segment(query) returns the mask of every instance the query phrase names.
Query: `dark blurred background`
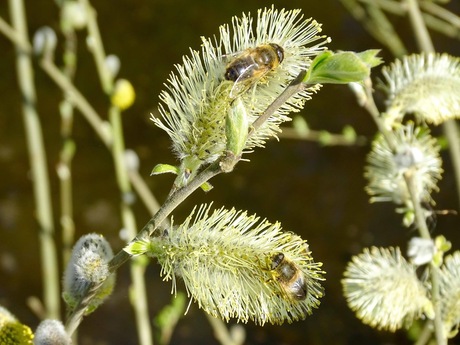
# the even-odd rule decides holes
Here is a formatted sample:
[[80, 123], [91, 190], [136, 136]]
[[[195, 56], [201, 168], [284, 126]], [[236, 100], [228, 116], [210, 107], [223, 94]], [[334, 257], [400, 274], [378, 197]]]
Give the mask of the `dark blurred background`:
[[[344, 300], [340, 281], [347, 261], [368, 246], [400, 246], [405, 253], [407, 240], [417, 233], [401, 226], [401, 218], [390, 204], [369, 204], [364, 188], [363, 168], [369, 145], [346, 147], [324, 147], [314, 142], [284, 139], [267, 143], [266, 149], [258, 149], [248, 157], [252, 162], [241, 162], [233, 173], [219, 176], [211, 181], [215, 188], [207, 194], [198, 191], [176, 210], [175, 217], [182, 220], [196, 204], [213, 201], [215, 206], [236, 207], [282, 223], [284, 229], [296, 232], [308, 241], [315, 260], [324, 263], [326, 296], [322, 299], [320, 308], [304, 321], [289, 325], [256, 327], [252, 324], [245, 325], [247, 336], [246, 344], [410, 344], [405, 332], [390, 333], [373, 330], [356, 319]], [[198, 50], [201, 36], [217, 35], [219, 25], [230, 22], [232, 17], [271, 4], [254, 0], [213, 1], [209, 0], [93, 0], [106, 53], [118, 55], [122, 63], [119, 76], [131, 80], [137, 95], [135, 105], [123, 114], [127, 147], [136, 151], [141, 160], [141, 173], [158, 200], [164, 200], [174, 179], [172, 175], [149, 176], [152, 167], [158, 163], [177, 164], [170, 150], [169, 137], [149, 121], [150, 113], [157, 111], [158, 95], [175, 63], [179, 63], [190, 47]], [[40, 322], [25, 304], [29, 296], [41, 296], [40, 252], [21, 107], [15, 72], [15, 53], [12, 44], [0, 35], [0, 303], [33, 329]], [[119, 196], [111, 155], [84, 119], [77, 112], [74, 125], [74, 138], [77, 144], [77, 152], [73, 162], [74, 209], [77, 236], [92, 232], [103, 233], [117, 252], [124, 245], [119, 236], [120, 227]], [[79, 330], [80, 344], [137, 344], [136, 331], [128, 296], [129, 278], [128, 264], [119, 270], [116, 289], [110, 300], [84, 320]], [[312, 129], [340, 132], [345, 125], [352, 125], [358, 133], [371, 140], [376, 129], [368, 114], [356, 104], [354, 96], [346, 86], [327, 85], [309, 102], [302, 113]], [[274, 1], [277, 8], [301, 8], [306, 17], [312, 17], [323, 24], [323, 33], [332, 37], [331, 50], [363, 50], [382, 47], [351, 17], [337, 0], [309, 1]], [[58, 233], [59, 193], [56, 169], [61, 142], [59, 131], [60, 118], [58, 108], [62, 93], [35, 63], [35, 79], [38, 92], [38, 108], [42, 121], [52, 186], [55, 222]], [[78, 68], [75, 83], [102, 117], [106, 117], [108, 102], [100, 87], [92, 57], [86, 48], [84, 32], [79, 32]], [[188, 314], [180, 320], [172, 339], [172, 344], [218, 344], [202, 311], [193, 303]], [[59, 10], [53, 1], [25, 1], [30, 35], [46, 24], [59, 32]], [[169, 301], [171, 285], [159, 279], [159, 265], [151, 264], [147, 271], [150, 310], [152, 317]], [[443, 152], [445, 174], [439, 185], [441, 192], [434, 195], [439, 210], [458, 210], [458, 201], [448, 153]], [[457, 249], [460, 245], [458, 216], [438, 216], [434, 234], [444, 233]], [[436, 50], [460, 55], [458, 42], [434, 35]], [[410, 49], [417, 51], [408, 23], [400, 18], [395, 18], [396, 26], [404, 32]], [[151, 218], [141, 203], [134, 205], [139, 228]], [[0, 16], [10, 21], [6, 0], [0, 4]], [[381, 55], [388, 63], [394, 59], [384, 48]], [[459, 1], [450, 6], [460, 13]], [[58, 49], [57, 62], [61, 63]]]

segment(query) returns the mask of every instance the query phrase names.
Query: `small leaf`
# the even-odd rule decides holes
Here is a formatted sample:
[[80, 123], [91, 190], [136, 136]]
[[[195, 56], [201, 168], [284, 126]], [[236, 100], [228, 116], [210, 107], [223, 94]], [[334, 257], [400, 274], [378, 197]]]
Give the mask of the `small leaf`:
[[137, 240], [127, 244], [123, 249], [124, 251], [133, 256], [141, 255], [145, 253], [150, 250], [150, 242], [147, 240]]
[[159, 340], [158, 338], [160, 344], [169, 344], [172, 335], [177, 323], [184, 313], [186, 305], [186, 297], [184, 293], [179, 292], [176, 296], [172, 298], [170, 304], [169, 304], [162, 308], [155, 318], [154, 321], [155, 325], [159, 328]]
[[152, 170], [151, 174], [149, 175], [157, 175], [167, 173], [172, 173], [176, 175], [178, 175], [179, 169], [178, 167], [172, 165], [166, 164], [157, 164]]
[[203, 183], [200, 187], [204, 192], [209, 192], [212, 188], [213, 190], [213, 186], [208, 182]]

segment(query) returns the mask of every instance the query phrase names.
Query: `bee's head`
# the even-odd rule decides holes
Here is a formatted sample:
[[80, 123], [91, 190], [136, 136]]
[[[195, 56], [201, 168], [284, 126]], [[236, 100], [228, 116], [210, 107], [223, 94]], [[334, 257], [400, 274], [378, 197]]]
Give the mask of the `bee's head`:
[[274, 43], [270, 43], [270, 45], [275, 51], [277, 55], [279, 63], [281, 63], [284, 59], [284, 49], [280, 46], [279, 45]]
[[238, 79], [239, 75], [238, 71], [236, 69], [232, 68], [228, 68], [226, 71], [224, 76], [226, 80], [232, 81], [236, 81]]
[[284, 254], [282, 253], [278, 253], [272, 257], [271, 266], [271, 270], [274, 270], [280, 265], [284, 258]]

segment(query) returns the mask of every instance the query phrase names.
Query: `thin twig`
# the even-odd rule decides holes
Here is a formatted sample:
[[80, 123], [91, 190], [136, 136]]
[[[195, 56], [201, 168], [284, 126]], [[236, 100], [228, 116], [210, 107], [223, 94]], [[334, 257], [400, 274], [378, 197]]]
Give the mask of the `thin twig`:
[[106, 146], [110, 148], [112, 144], [112, 135], [110, 126], [107, 122], [103, 121], [88, 101], [72, 83], [59, 69], [52, 60], [45, 58], [40, 61], [40, 65], [43, 69], [62, 90], [68, 95], [69, 99], [73, 104], [82, 114], [90, 124], [95, 131]]
[[[220, 319], [210, 315], [206, 313], [206, 316], [214, 331], [214, 335], [221, 345], [240, 345], [244, 343], [244, 337], [241, 339], [234, 339], [230, 331], [225, 323]], [[238, 324], [234, 326], [239, 326]]]
[[300, 132], [294, 128], [288, 127], [282, 127], [281, 132], [277, 135], [279, 138], [286, 139], [304, 140], [318, 142], [322, 145], [329, 146], [346, 146], [361, 145], [365, 145], [367, 141], [364, 136], [358, 136], [352, 140], [348, 139], [345, 135], [341, 134], [336, 134], [324, 131], [320, 131], [308, 129], [305, 133]]
[[302, 83], [303, 78], [305, 77], [306, 71], [301, 71], [299, 74], [288, 86], [270, 105], [264, 112], [262, 115], [257, 118], [252, 125], [248, 135], [249, 139], [259, 129], [278, 108], [289, 100], [289, 98], [306, 88], [306, 84]]
[[[137, 231], [137, 226], [134, 213], [129, 200], [131, 198], [132, 190], [125, 161], [125, 148], [121, 114], [121, 109], [113, 105], [109, 108], [109, 117], [113, 136], [112, 155], [114, 162], [118, 186], [121, 193], [121, 217], [123, 225], [128, 234], [129, 238], [134, 238]], [[135, 313], [136, 327], [140, 345], [153, 345], [152, 329], [148, 309], [147, 296], [145, 278], [145, 267], [133, 261], [130, 266], [133, 294], [134, 298], [130, 300]], [[105, 63], [106, 57], [96, 18], [96, 11], [93, 9], [88, 0], [80, 0], [86, 10], [89, 47], [93, 55], [103, 90], [108, 97], [112, 95], [114, 84], [113, 77], [110, 73]]]
[[2, 18], [0, 16], [0, 32], [12, 42], [16, 47], [20, 47], [25, 53], [31, 54], [32, 52], [32, 47], [27, 38], [28, 37], [25, 38], [22, 36]]
[[[125, 161], [125, 149], [121, 113], [119, 108], [112, 106], [109, 111], [109, 116], [112, 127], [114, 139], [112, 149], [112, 154], [114, 161], [118, 186], [122, 195], [121, 206], [121, 215], [123, 225], [130, 239], [136, 236], [137, 226], [134, 214], [129, 199], [132, 192]], [[133, 261], [130, 268], [132, 281], [133, 297], [131, 301], [135, 313], [137, 329], [140, 344], [145, 345], [153, 345], [153, 339], [148, 307], [145, 279], [145, 267]]]
[[393, 14], [399, 15], [403, 15], [407, 12], [404, 6], [400, 1], [392, 0], [360, 0], [360, 2], [373, 5], [374, 6], [381, 8], [381, 9]]
[[60, 301], [58, 263], [54, 237], [54, 229], [49, 180], [46, 157], [41, 126], [36, 107], [36, 94], [33, 79], [33, 68], [29, 49], [24, 50], [25, 42], [28, 42], [26, 17], [23, 0], [10, 0], [9, 5], [15, 36], [22, 45], [16, 45], [16, 61], [18, 81], [22, 96], [22, 106], [25, 128], [33, 181], [35, 203], [37, 210], [36, 216], [39, 224], [39, 235], [41, 250], [41, 255], [44, 301], [48, 318], [60, 319]]
[[428, 31], [423, 19], [417, 0], [406, 0], [407, 5], [408, 9], [409, 18], [411, 22], [416, 40], [419, 47], [421, 51], [430, 53], [435, 52], [435, 50]]
[[458, 203], [460, 207], [460, 139], [459, 132], [457, 124], [455, 120], [450, 120], [443, 123], [443, 130], [448, 140], [449, 144], [449, 152], [453, 169], [455, 173], [454, 175], [456, 180]]
[[355, 0], [341, 0], [342, 3], [357, 21], [360, 21], [362, 24], [371, 35], [385, 46], [396, 56], [401, 56], [406, 54], [406, 50], [402, 42], [390, 21], [382, 10], [374, 4], [369, 2], [365, 4], [366, 9]]
[[424, 345], [428, 344], [428, 343], [431, 338], [433, 331], [433, 326], [432, 322], [428, 320], [429, 321], [425, 322], [424, 326], [418, 337], [417, 341], [413, 344], [416, 345]]
[[[72, 176], [72, 161], [76, 149], [76, 145], [72, 138], [73, 123], [74, 117], [74, 106], [68, 99], [67, 95], [63, 92], [63, 98], [60, 104], [59, 109], [61, 117], [61, 130], [62, 144], [59, 161], [57, 167], [57, 173], [60, 183], [60, 202], [61, 206], [60, 211], [60, 221], [62, 232], [62, 259], [63, 267], [65, 267], [70, 259], [72, 247], [75, 240], [75, 225], [73, 215], [73, 199]], [[62, 31], [64, 35], [63, 68], [63, 72], [70, 81], [73, 81], [76, 69], [77, 57], [77, 40], [75, 32], [71, 26]], [[49, 53], [46, 56], [51, 57]]]
[[[142, 177], [137, 169], [129, 169], [128, 172], [131, 184], [134, 188], [145, 206], [149, 212], [153, 216], [159, 210], [161, 206], [160, 204], [154, 195], [150, 190], [144, 179]], [[169, 222], [167, 218], [163, 222], [164, 227], [169, 228]]]
[[443, 7], [430, 0], [431, 1], [420, 1], [420, 5], [422, 9], [431, 14], [438, 17], [444, 21], [450, 24], [454, 27], [456, 28], [460, 28], [460, 17]]
[[92, 52], [95, 60], [96, 67], [98, 71], [99, 78], [103, 89], [106, 94], [111, 95], [113, 88], [113, 79], [106, 65], [105, 60], [106, 56], [102, 42], [99, 29], [96, 18], [96, 12], [90, 4], [88, 0], [79, 0], [86, 10], [87, 17], [88, 37], [88, 45]]
[[[430, 267], [431, 293], [431, 297], [435, 314], [434, 322], [437, 345], [447, 345], [447, 339], [444, 330], [442, 319], [440, 294], [439, 283], [440, 285], [439, 268], [431, 262]], [[413, 176], [410, 172], [403, 174], [410, 194], [414, 212], [416, 225], [421, 237], [425, 239], [431, 239], [422, 207], [421, 206], [421, 202], [417, 196], [415, 182]]]

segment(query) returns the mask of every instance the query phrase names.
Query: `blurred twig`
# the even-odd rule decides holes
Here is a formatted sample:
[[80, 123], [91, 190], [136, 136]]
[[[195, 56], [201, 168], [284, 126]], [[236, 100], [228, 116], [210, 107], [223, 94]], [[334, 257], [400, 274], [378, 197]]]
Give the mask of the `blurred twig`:
[[340, 146], [365, 145], [367, 141], [366, 137], [362, 136], [358, 136], [352, 140], [351, 140], [342, 134], [334, 134], [329, 132], [323, 131], [319, 131], [308, 129], [308, 131], [304, 133], [297, 130], [297, 129], [289, 127], [282, 127], [282, 132], [278, 134], [278, 137], [288, 139], [304, 140], [317, 142], [323, 145], [332, 146]]
[[[75, 226], [73, 216], [73, 201], [72, 178], [72, 165], [71, 165], [76, 148], [76, 144], [72, 139], [72, 134], [74, 114], [74, 106], [68, 98], [67, 94], [63, 92], [63, 99], [60, 104], [62, 146], [57, 169], [57, 174], [60, 181], [60, 196], [61, 210], [60, 221], [62, 230], [63, 254], [63, 265], [65, 266], [70, 258], [72, 246], [73, 246], [75, 233]], [[63, 67], [63, 74], [72, 82], [76, 71], [77, 53], [77, 40], [75, 32], [72, 26], [66, 24], [61, 17], [61, 30], [64, 36]], [[61, 14], [62, 12], [62, 3], [61, 5]]]
[[360, 4], [358, 0], [341, 0], [342, 3], [357, 21], [361, 22], [362, 24], [371, 35], [390, 50], [395, 56], [401, 56], [406, 54], [406, 50], [396, 31], [390, 21], [382, 10], [374, 2], [368, 1], [364, 5]]
[[[117, 181], [121, 194], [121, 214], [123, 226], [128, 234], [129, 238], [135, 238], [137, 231], [137, 226], [133, 210], [132, 209], [133, 197], [127, 168], [125, 162], [125, 148], [121, 114], [121, 109], [114, 105], [109, 108], [109, 120], [111, 125], [113, 137], [112, 154], [114, 161]], [[134, 296], [131, 300], [135, 313], [137, 329], [140, 344], [145, 345], [153, 345], [153, 338], [150, 319], [149, 315], [145, 279], [145, 267], [133, 261], [131, 265], [132, 288], [134, 289]], [[88, 40], [90, 49], [93, 55], [103, 90], [109, 98], [113, 94], [114, 84], [113, 77], [105, 64], [106, 57], [103, 44], [101, 39], [95, 11], [90, 4], [88, 0], [80, 0], [80, 3], [84, 6], [87, 17]]]
[[233, 325], [233, 329], [229, 330], [224, 322], [220, 319], [214, 317], [208, 314], [206, 314], [208, 320], [212, 326], [214, 331], [214, 335], [217, 340], [223, 345], [242, 345], [245, 340], [245, 333], [244, 328], [240, 325]]
[[112, 134], [110, 126], [106, 121], [103, 121], [91, 105], [75, 86], [72, 83], [59, 69], [51, 59], [45, 57], [40, 60], [40, 65], [48, 75], [62, 90], [69, 98], [69, 99], [73, 104], [82, 114], [90, 124], [95, 131], [106, 146], [110, 148], [112, 144]]
[[39, 225], [39, 235], [41, 250], [41, 257], [43, 284], [44, 302], [48, 318], [60, 319], [60, 298], [58, 264], [54, 239], [54, 230], [50, 188], [46, 157], [40, 120], [36, 108], [36, 93], [33, 78], [33, 71], [30, 53], [30, 49], [24, 50], [25, 42], [28, 42], [27, 25], [23, 0], [9, 0], [9, 6], [14, 32], [12, 30], [9, 37], [20, 42], [20, 45], [16, 45], [17, 65], [17, 75], [22, 97], [23, 120], [25, 125], [26, 135], [32, 174], [35, 202], [37, 210], [37, 218]]
[[172, 297], [170, 303], [164, 306], [156, 316], [154, 322], [158, 329], [158, 333], [156, 338], [160, 345], [168, 345], [170, 341], [175, 328], [180, 319], [184, 314], [186, 306], [186, 296], [184, 292], [180, 292], [173, 296]]

